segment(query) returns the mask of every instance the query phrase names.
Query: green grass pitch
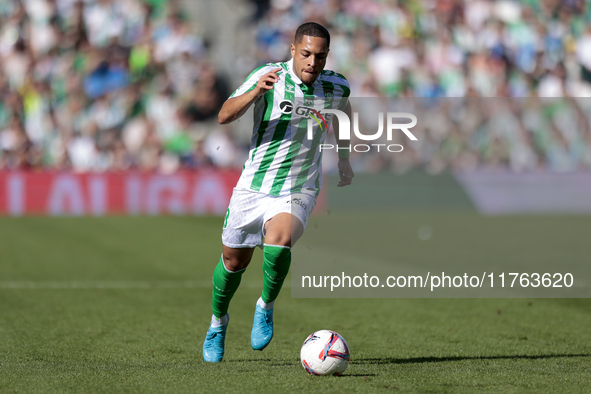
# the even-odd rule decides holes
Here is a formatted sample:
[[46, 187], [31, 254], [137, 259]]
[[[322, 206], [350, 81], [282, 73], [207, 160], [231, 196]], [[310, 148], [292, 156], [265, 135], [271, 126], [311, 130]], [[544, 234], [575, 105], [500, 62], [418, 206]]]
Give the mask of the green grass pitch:
[[[591, 392], [591, 302], [587, 299], [291, 299], [288, 281], [277, 303], [275, 314], [275, 337], [265, 352], [252, 351], [249, 339], [254, 306], [262, 285], [261, 254], [257, 251], [230, 308], [231, 317], [224, 361], [218, 365], [203, 363], [200, 349], [210, 320], [211, 274], [220, 254], [221, 218], [158, 217], [114, 218], [0, 218], [0, 393], [57, 393], [310, 392], [413, 392], [422, 393], [489, 392]], [[299, 361], [300, 346], [309, 333], [324, 328], [339, 331], [349, 343], [353, 359], [344, 377], [313, 377], [306, 374]], [[521, 232], [529, 217], [507, 218], [504, 223], [516, 222]], [[568, 229], [569, 217], [556, 217], [556, 228]], [[401, 217], [401, 228], [412, 215]]]

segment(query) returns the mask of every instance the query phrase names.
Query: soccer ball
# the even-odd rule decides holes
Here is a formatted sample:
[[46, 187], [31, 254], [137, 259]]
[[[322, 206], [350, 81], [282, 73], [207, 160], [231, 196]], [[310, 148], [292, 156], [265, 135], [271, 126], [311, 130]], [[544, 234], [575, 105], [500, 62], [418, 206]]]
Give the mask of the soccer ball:
[[336, 332], [328, 330], [321, 330], [315, 332], [307, 337], [302, 346], [300, 355], [302, 364], [306, 371], [312, 375], [341, 375], [346, 369], [348, 365], [350, 356], [349, 348], [344, 338]]

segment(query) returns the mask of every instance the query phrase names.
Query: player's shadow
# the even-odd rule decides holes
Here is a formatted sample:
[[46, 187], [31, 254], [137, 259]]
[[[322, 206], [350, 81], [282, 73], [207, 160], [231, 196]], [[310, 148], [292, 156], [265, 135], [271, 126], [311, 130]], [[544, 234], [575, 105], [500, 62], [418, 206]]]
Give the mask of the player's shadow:
[[357, 377], [362, 377], [366, 378], [375, 376], [378, 375], [374, 373], [358, 374], [351, 374], [346, 371], [345, 371], [343, 375], [339, 375], [337, 376], [338, 378]]
[[[300, 365], [301, 363], [300, 359], [294, 359], [291, 361], [280, 361], [278, 362], [269, 358], [262, 358], [260, 359], [240, 359], [228, 360], [228, 362], [242, 362], [240, 363], [249, 362], [262, 362], [269, 363], [268, 366], [291, 366]], [[376, 373], [354, 374], [346, 373], [338, 377], [363, 377], [376, 376]]]
[[231, 359], [226, 361], [229, 362], [241, 362], [239, 363], [248, 362], [268, 362], [275, 361], [270, 358], [260, 358], [258, 359], [255, 358], [251, 359]]
[[566, 358], [583, 357], [591, 357], [591, 354], [548, 354], [544, 355], [518, 355], [496, 356], [466, 356], [444, 357], [428, 357], [406, 358], [390, 358], [386, 357], [382, 358], [358, 358], [352, 359], [350, 363], [354, 365], [357, 364], [413, 364], [420, 363], [443, 362], [473, 360], [492, 360], [515, 359], [529, 359], [533, 360], [538, 359]]

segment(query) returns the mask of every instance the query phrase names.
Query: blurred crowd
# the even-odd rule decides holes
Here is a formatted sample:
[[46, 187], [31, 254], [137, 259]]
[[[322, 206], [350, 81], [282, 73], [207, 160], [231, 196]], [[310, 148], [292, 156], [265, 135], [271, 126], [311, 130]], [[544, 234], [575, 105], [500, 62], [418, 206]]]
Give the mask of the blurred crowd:
[[[414, 114], [420, 122], [410, 130], [419, 140], [411, 141], [400, 131], [392, 133], [393, 141], [388, 141], [385, 134], [374, 143], [403, 145], [405, 149], [398, 153], [391, 153], [383, 146], [379, 153], [374, 146], [371, 151], [375, 154], [361, 153], [368, 148], [362, 145], [350, 156], [359, 172], [404, 172], [413, 168], [422, 168], [433, 175], [447, 170], [461, 171], [509, 169], [516, 172], [542, 171], [547, 170], [557, 173], [586, 170], [591, 170], [591, 98], [541, 98], [535, 97], [514, 99], [496, 98], [395, 98], [360, 98], [351, 100], [353, 106], [359, 110], [360, 128], [366, 135], [374, 134], [378, 128], [378, 112], [405, 112]], [[353, 137], [351, 145], [371, 143]], [[409, 121], [396, 119], [396, 123], [405, 123]], [[399, 150], [394, 146], [390, 150]]]
[[[540, 169], [563, 171], [590, 168], [591, 130], [589, 126], [591, 110], [586, 100], [568, 97], [591, 97], [591, 6], [584, 0], [251, 0], [252, 14], [236, 31], [252, 31], [256, 40], [251, 47], [235, 48], [236, 53], [225, 57], [246, 75], [230, 81], [212, 64], [212, 46], [181, 6], [178, 0], [1, 0], [0, 5], [0, 169], [71, 169], [78, 172], [135, 169], [168, 173], [184, 168], [217, 167], [240, 168], [247, 154], [248, 139], [236, 137], [236, 125], [221, 126], [215, 121], [221, 104], [248, 73], [242, 66], [287, 60], [294, 31], [304, 21], [318, 21], [331, 31], [331, 52], [327, 67], [347, 76], [354, 97], [396, 97], [459, 98], [440, 100], [423, 127], [421, 141], [397, 155], [353, 155], [356, 167], [367, 172], [393, 167], [400, 171], [420, 166], [432, 172], [497, 165], [517, 171]], [[487, 102], [474, 97], [504, 97], [493, 102], [505, 102], [503, 117], [508, 124], [492, 123]], [[468, 107], [471, 127], [462, 126], [464, 121], [453, 120]], [[564, 97], [557, 101], [530, 101], [519, 97]], [[427, 126], [433, 118], [441, 122]]]
[[[326, 67], [345, 74], [351, 85], [352, 97], [391, 97], [464, 98], [440, 100], [437, 104], [424, 101], [415, 104], [399, 102], [402, 107], [408, 106], [419, 118], [419, 144], [403, 144], [409, 148], [399, 154], [354, 154], [352, 159], [360, 171], [377, 171], [385, 168], [400, 172], [418, 166], [437, 173], [446, 169], [465, 170], [486, 167], [500, 167], [520, 171], [547, 169], [561, 172], [591, 168], [591, 99], [526, 101], [522, 97], [591, 97], [591, 6], [587, 0], [344, 0], [256, 0], [257, 10], [254, 18], [257, 30], [257, 63], [289, 57], [287, 50], [294, 31], [302, 21], [315, 21], [326, 26], [331, 33], [331, 51]], [[478, 99], [474, 97], [503, 97], [503, 100]], [[489, 107], [497, 108], [493, 116]]]
[[176, 0], [1, 0], [0, 5], [0, 169], [72, 169], [76, 171], [123, 170], [133, 168], [150, 171], [171, 172], [178, 169], [213, 165], [234, 166], [235, 155], [205, 154], [208, 145], [231, 146], [226, 152], [234, 150], [230, 131], [215, 127], [218, 109], [229, 94], [227, 83], [209, 61], [207, 45], [193, 27]]
[[510, 97], [536, 96], [547, 97], [591, 95], [591, 8], [585, 0], [310, 0], [272, 0], [257, 2], [264, 11], [258, 11], [257, 32], [258, 62], [284, 59], [295, 28], [303, 21], [312, 20], [327, 26], [331, 33], [331, 53], [327, 67], [346, 75], [357, 96], [461, 97], [465, 96]]

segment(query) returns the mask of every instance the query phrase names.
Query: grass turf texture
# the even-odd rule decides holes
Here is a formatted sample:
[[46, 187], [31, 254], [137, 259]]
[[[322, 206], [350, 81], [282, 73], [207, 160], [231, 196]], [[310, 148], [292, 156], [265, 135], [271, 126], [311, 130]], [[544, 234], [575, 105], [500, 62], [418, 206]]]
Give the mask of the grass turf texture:
[[[580, 299], [291, 299], [288, 287], [280, 295], [275, 313], [276, 333], [271, 345], [261, 353], [252, 351], [249, 341], [254, 305], [262, 288], [261, 253], [257, 251], [231, 306], [225, 361], [217, 365], [202, 362], [201, 345], [210, 320], [211, 274], [219, 259], [221, 218], [110, 218], [0, 218], [0, 393], [41, 392], [273, 392], [588, 392], [591, 388], [591, 339], [591, 301]], [[299, 361], [299, 348], [308, 334], [319, 329], [334, 329], [343, 335], [350, 345], [353, 359], [344, 377], [314, 377], [306, 374]], [[497, 225], [500, 233], [539, 227], [539, 217], [481, 219], [475, 215], [458, 215], [458, 220]], [[577, 235], [591, 227], [580, 223], [582, 218], [556, 217], [551, 221], [564, 233], [575, 220]], [[413, 214], [399, 214], [396, 230], [402, 232], [418, 221]], [[556, 248], [552, 239], [540, 239], [540, 247]], [[499, 248], [497, 258], [502, 259], [505, 252]], [[446, 253], [439, 250], [438, 258], [445, 259]]]

